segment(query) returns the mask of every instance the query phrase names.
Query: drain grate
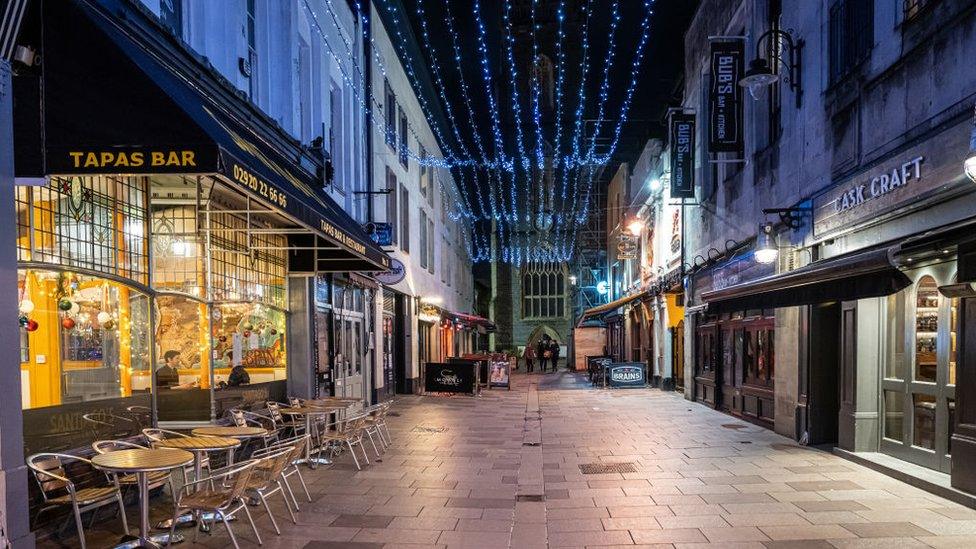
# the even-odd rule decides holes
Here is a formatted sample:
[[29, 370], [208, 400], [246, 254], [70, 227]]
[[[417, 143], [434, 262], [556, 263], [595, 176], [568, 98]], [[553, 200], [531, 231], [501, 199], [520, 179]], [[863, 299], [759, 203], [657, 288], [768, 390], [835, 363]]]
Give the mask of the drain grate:
[[601, 463], [579, 464], [579, 467], [582, 474], [598, 474], [621, 473], [628, 473], [637, 472], [637, 469], [634, 463], [625, 462], [623, 463]]
[[721, 427], [728, 429], [739, 430], [748, 428], [747, 427], [747, 426], [739, 424], [722, 424]]
[[545, 495], [537, 495], [523, 494], [516, 496], [516, 501], [521, 502], [545, 502]]
[[441, 433], [447, 431], [447, 427], [433, 426], [417, 426], [412, 429], [413, 432], [424, 433]]
[[522, 445], [525, 446], [537, 447], [541, 445], [541, 443], [539, 442], [523, 442]]

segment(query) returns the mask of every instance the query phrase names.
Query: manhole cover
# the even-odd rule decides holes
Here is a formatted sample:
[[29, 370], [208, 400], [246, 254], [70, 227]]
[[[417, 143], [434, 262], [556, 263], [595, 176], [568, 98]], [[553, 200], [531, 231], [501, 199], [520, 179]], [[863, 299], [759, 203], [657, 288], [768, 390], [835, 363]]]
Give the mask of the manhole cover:
[[516, 501], [521, 502], [541, 502], [545, 501], [545, 495], [532, 495], [525, 494], [516, 496]]
[[582, 474], [597, 474], [620, 473], [625, 473], [636, 472], [637, 469], [633, 463], [592, 463], [588, 464], [579, 464], [579, 467]]
[[721, 427], [728, 429], [738, 430], [747, 428], [747, 426], [739, 424], [722, 424]]
[[439, 433], [444, 432], [448, 429], [446, 427], [430, 426], [417, 426], [412, 429], [413, 432], [426, 433]]

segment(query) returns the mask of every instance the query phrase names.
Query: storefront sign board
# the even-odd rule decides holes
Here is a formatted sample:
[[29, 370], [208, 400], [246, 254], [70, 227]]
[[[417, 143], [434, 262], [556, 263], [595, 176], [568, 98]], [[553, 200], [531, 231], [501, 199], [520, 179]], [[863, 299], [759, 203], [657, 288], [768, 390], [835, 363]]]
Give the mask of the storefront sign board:
[[671, 198], [695, 198], [695, 190], [694, 174], [695, 164], [695, 115], [688, 113], [673, 113], [670, 120], [670, 139], [669, 144], [671, 153], [671, 172], [670, 194]]
[[374, 275], [375, 280], [380, 283], [387, 286], [392, 286], [400, 282], [405, 278], [406, 272], [404, 264], [399, 260], [391, 258], [390, 267], [388, 271]]
[[494, 387], [504, 387], [510, 389], [510, 363], [507, 361], [493, 361], [491, 365], [488, 384], [489, 388]]
[[937, 135], [901, 151], [850, 177], [843, 179], [813, 199], [813, 229], [815, 237], [822, 238], [841, 230], [872, 221], [900, 209], [909, 209], [926, 197], [950, 189], [965, 181], [960, 152], [968, 150], [968, 141], [971, 122], [955, 125]]
[[477, 371], [473, 363], [426, 363], [424, 370], [424, 389], [426, 393], [462, 393], [475, 394]]
[[743, 152], [742, 108], [743, 88], [738, 84], [744, 73], [744, 41], [740, 39], [732, 40], [716, 40], [711, 42], [710, 60], [711, 64], [711, 77], [709, 115], [709, 152], [730, 152], [739, 153]]
[[646, 384], [646, 365], [638, 362], [630, 362], [628, 363], [612, 363], [609, 365], [608, 382], [610, 387], [617, 388], [629, 388], [644, 387]]

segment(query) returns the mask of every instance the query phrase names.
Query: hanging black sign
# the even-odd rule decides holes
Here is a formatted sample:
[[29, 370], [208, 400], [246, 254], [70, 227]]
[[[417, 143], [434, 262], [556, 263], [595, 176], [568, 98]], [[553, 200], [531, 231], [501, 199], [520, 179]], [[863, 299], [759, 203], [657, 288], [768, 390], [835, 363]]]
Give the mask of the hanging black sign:
[[709, 152], [732, 152], [741, 153], [743, 149], [743, 119], [742, 114], [743, 88], [737, 84], [743, 76], [744, 68], [744, 45], [743, 40], [711, 41], [710, 64], [712, 78], [709, 102]]
[[694, 169], [695, 137], [695, 115], [687, 113], [673, 113], [670, 120], [671, 175], [670, 192], [672, 198], [695, 198]]

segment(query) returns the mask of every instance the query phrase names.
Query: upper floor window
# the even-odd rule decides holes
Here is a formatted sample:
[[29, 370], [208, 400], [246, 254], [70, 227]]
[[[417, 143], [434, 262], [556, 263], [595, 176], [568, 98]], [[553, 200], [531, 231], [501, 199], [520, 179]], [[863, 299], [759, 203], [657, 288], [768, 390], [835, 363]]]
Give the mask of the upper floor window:
[[556, 263], [549, 262], [531, 263], [522, 269], [522, 318], [556, 318], [564, 316], [566, 308], [565, 277], [562, 266]]
[[[245, 29], [244, 28], [247, 47], [247, 59], [243, 60], [247, 65], [249, 76], [248, 93], [250, 98], [255, 101], [258, 93], [257, 80], [255, 77], [258, 60], [257, 51], [256, 24], [256, 0], [246, 0]], [[173, 4], [178, 4], [182, 0], [172, 0]]]
[[424, 210], [421, 207], [419, 214], [419, 241], [420, 263], [420, 267], [423, 269], [428, 269], [428, 263], [429, 259], [427, 255], [428, 240], [434, 236], [432, 235], [428, 235], [427, 222], [427, 216]]
[[397, 201], [399, 186], [395, 173], [387, 165], [386, 169], [386, 203], [387, 221], [391, 227], [392, 242], [395, 246], [398, 240], [398, 223], [397, 221], [398, 207]]
[[410, 232], [410, 205], [409, 194], [406, 186], [400, 183], [400, 218], [401, 250], [406, 253], [410, 252], [411, 233]]
[[830, 8], [829, 21], [829, 60], [830, 84], [835, 83], [847, 76], [869, 53], [873, 44], [873, 2], [862, 0], [839, 0]]
[[408, 157], [409, 152], [407, 135], [408, 129], [408, 122], [406, 114], [401, 107], [399, 114], [399, 161], [405, 168], [409, 168]]
[[182, 0], [160, 0], [159, 4], [160, 8], [159, 18], [164, 27], [165, 27], [176, 36], [182, 38], [183, 36], [183, 11]]
[[427, 152], [423, 145], [418, 145], [419, 152], [418, 155], [422, 162], [420, 164], [419, 169], [419, 187], [421, 195], [428, 200], [429, 203], [432, 202], [432, 193], [430, 177], [431, 169], [425, 165], [423, 161], [427, 159]]
[[397, 140], [396, 115], [397, 109], [396, 98], [390, 85], [388, 80], [384, 80], [385, 111], [385, 142], [394, 150], [396, 150]]
[[904, 21], [910, 21], [923, 12], [929, 7], [935, 4], [937, 0], [903, 0], [903, 11]]
[[343, 90], [334, 83], [330, 89], [330, 117], [329, 144], [331, 160], [334, 168], [334, 186], [342, 192], [346, 192], [346, 173], [344, 149], [345, 145], [344, 137], [343, 102]]

